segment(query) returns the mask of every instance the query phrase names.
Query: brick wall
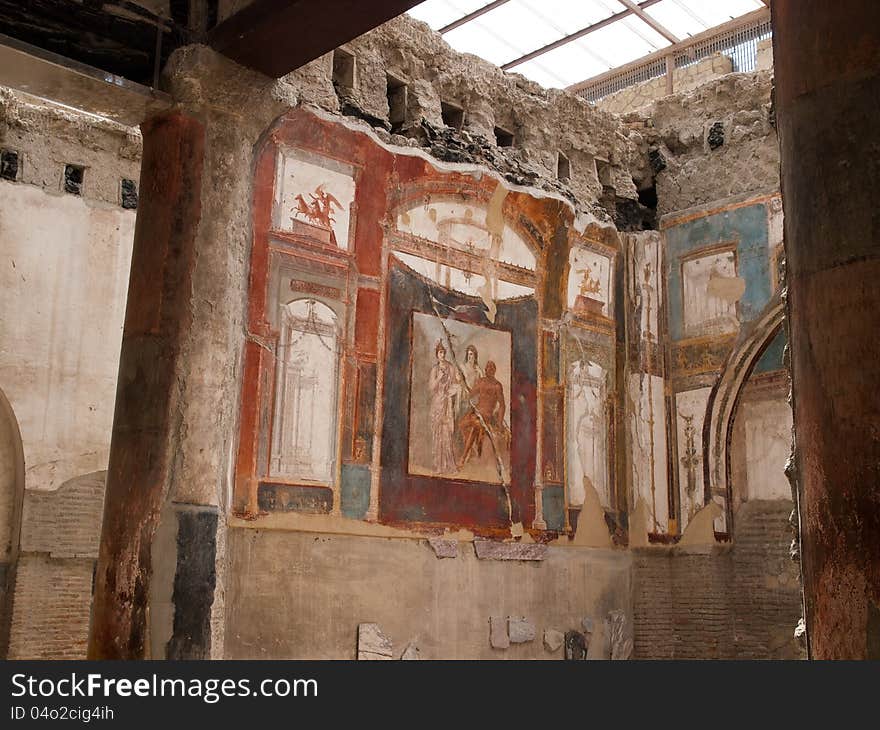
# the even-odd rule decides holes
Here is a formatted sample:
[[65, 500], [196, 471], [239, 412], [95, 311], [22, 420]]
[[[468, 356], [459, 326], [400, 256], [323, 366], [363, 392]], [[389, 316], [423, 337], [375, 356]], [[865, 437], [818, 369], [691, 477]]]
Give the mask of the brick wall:
[[8, 659], [82, 659], [86, 658], [92, 587], [92, 579], [95, 561], [90, 559], [58, 559], [43, 555], [23, 555], [19, 557], [15, 579], [15, 589], [11, 633], [8, 654]]
[[106, 471], [99, 471], [72, 479], [53, 491], [26, 490], [23, 509], [22, 528], [20, 548], [22, 552], [49, 553], [56, 557], [84, 557], [97, 558], [100, 538]]
[[788, 519], [793, 504], [786, 501], [745, 502], [736, 515], [733, 544], [702, 548], [641, 548], [634, 551], [633, 568], [633, 596], [636, 657], [644, 659], [713, 659], [804, 658], [804, 651], [792, 636], [801, 612], [801, 600], [797, 565], [788, 558], [792, 534]]
[[84, 659], [86, 655], [90, 617], [93, 575], [98, 553], [106, 472], [100, 471], [71, 479], [55, 491], [25, 490], [20, 553], [15, 571], [8, 659]]

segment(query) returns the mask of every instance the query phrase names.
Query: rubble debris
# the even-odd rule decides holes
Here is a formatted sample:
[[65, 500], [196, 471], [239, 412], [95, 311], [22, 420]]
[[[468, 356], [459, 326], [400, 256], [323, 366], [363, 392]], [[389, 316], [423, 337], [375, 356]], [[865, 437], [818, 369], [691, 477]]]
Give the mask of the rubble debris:
[[477, 558], [483, 560], [508, 560], [531, 561], [541, 561], [545, 559], [547, 549], [547, 545], [521, 542], [515, 543], [499, 542], [490, 540], [476, 539], [474, 543]]
[[363, 623], [358, 625], [358, 645], [357, 660], [391, 660], [393, 656], [393, 647], [391, 639], [384, 635], [377, 623]]
[[508, 635], [511, 643], [526, 643], [534, 640], [536, 636], [536, 627], [524, 617], [508, 617], [507, 623], [508, 627]]
[[458, 541], [453, 539], [447, 539], [436, 537], [430, 537], [428, 542], [438, 559], [449, 558], [458, 558]]
[[508, 632], [508, 621], [503, 617], [493, 616], [489, 618], [490, 626], [490, 645], [496, 649], [506, 649], [510, 647], [510, 642]]
[[565, 642], [565, 635], [560, 631], [553, 629], [545, 629], [543, 637], [544, 647], [548, 652], [553, 653], [559, 650]]

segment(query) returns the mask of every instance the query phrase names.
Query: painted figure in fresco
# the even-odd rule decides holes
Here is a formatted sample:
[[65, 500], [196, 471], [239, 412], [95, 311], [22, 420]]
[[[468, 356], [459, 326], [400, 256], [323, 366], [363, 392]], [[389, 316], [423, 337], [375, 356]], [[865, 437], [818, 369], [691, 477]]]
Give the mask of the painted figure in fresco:
[[495, 377], [496, 365], [491, 360], [486, 363], [485, 374], [476, 381], [470, 392], [470, 402], [472, 409], [461, 420], [459, 424], [464, 438], [464, 449], [460, 463], [460, 467], [467, 463], [474, 454], [481, 455], [483, 441], [487, 428], [491, 429], [494, 435], [503, 437], [507, 434], [504, 422], [505, 412], [505, 403], [503, 387]]
[[477, 381], [484, 376], [483, 369], [479, 366], [478, 359], [479, 357], [477, 348], [473, 345], [468, 345], [465, 352], [465, 362], [461, 367], [461, 372], [464, 378], [464, 382], [460, 383], [460, 396], [458, 400], [458, 416], [456, 420], [458, 423], [471, 410], [470, 399], [470, 395], [473, 388]]
[[323, 184], [318, 186], [314, 192], [309, 194], [310, 202], [306, 201], [301, 193], [294, 198], [297, 202], [296, 212], [303, 216], [310, 223], [330, 231], [331, 243], [338, 245], [332, 225], [335, 221], [333, 214], [333, 208], [341, 210], [342, 206], [338, 199], [330, 193], [326, 192]]
[[456, 400], [459, 392], [459, 386], [457, 374], [452, 364], [446, 360], [446, 349], [440, 339], [434, 348], [436, 361], [430, 372], [429, 379], [430, 407], [430, 421], [432, 433], [432, 460], [434, 474], [445, 474], [456, 470], [453, 442], [455, 423]]
[[599, 403], [598, 396], [595, 390], [584, 388], [584, 410], [579, 419], [576, 428], [577, 452], [583, 474], [584, 486], [596, 489], [601, 500], [603, 495], [599, 494], [598, 485], [594, 480], [602, 473], [604, 456], [601, 439], [603, 424], [598, 408], [594, 409], [586, 395], [592, 396], [593, 403]]

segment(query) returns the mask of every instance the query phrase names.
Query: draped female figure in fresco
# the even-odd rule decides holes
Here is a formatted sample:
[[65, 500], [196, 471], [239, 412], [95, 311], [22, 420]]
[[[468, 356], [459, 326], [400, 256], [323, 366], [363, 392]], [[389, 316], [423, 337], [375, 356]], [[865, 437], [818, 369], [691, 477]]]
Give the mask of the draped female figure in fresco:
[[459, 376], [451, 363], [446, 360], [446, 349], [440, 339], [434, 348], [436, 361], [430, 372], [429, 381], [430, 405], [430, 421], [432, 432], [432, 460], [434, 474], [442, 474], [456, 471], [453, 440], [455, 426], [456, 400], [459, 393]]

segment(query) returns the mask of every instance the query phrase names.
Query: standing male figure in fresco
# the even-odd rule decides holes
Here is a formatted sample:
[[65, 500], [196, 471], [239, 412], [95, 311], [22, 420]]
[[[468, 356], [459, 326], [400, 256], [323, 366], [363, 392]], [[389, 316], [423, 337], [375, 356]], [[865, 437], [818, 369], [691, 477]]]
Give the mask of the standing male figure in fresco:
[[430, 421], [432, 432], [432, 455], [433, 473], [444, 474], [456, 471], [453, 443], [455, 424], [456, 397], [459, 393], [458, 375], [451, 363], [446, 360], [446, 349], [440, 339], [435, 345], [435, 355], [436, 361], [430, 372], [429, 381], [430, 405]]
[[477, 379], [470, 391], [470, 402], [473, 408], [461, 419], [459, 424], [464, 438], [464, 449], [459, 468], [466, 464], [475, 452], [478, 456], [482, 454], [482, 445], [487, 426], [497, 436], [505, 436], [504, 416], [506, 411], [503, 387], [495, 377], [496, 364], [490, 360], [486, 363], [485, 375]]

